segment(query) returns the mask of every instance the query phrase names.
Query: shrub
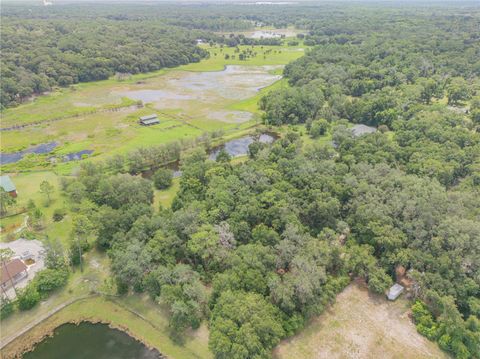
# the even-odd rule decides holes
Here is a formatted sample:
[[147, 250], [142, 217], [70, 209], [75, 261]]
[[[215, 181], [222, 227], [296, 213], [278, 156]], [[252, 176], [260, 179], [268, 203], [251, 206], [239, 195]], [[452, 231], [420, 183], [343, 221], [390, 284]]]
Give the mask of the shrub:
[[380, 268], [375, 267], [369, 271], [368, 276], [368, 288], [374, 292], [380, 294], [384, 294], [388, 288], [392, 285], [392, 279], [384, 270]]
[[55, 222], [57, 222], [61, 221], [64, 217], [66, 213], [65, 209], [61, 208], [56, 208], [53, 213], [52, 218]]
[[314, 138], [325, 135], [329, 127], [329, 123], [324, 119], [320, 119], [312, 122], [310, 128], [309, 133], [312, 138]]
[[154, 174], [152, 178], [154, 183], [155, 188], [160, 189], [165, 189], [171, 186], [173, 177], [173, 171], [163, 168], [159, 168]]
[[12, 301], [8, 300], [2, 300], [2, 302], [0, 310], [0, 319], [2, 319], [2, 320], [6, 318], [13, 313], [14, 309], [14, 304]]
[[34, 281], [36, 285], [37, 289], [40, 294], [45, 294], [63, 286], [67, 283], [68, 277], [68, 272], [63, 269], [44, 269], [36, 274]]
[[412, 312], [414, 321], [418, 332], [426, 337], [431, 340], [435, 340], [438, 335], [438, 328], [436, 323], [432, 315], [423, 302], [417, 301], [412, 307]]
[[19, 293], [17, 297], [18, 302], [18, 306], [20, 310], [27, 310], [32, 308], [41, 300], [40, 295], [34, 283], [31, 283], [21, 291]]

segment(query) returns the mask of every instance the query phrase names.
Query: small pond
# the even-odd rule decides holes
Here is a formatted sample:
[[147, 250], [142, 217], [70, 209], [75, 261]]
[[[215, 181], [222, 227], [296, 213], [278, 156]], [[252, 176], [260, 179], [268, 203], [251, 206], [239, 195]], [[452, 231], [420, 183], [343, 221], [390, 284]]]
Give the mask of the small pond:
[[[31, 153], [36, 154], [47, 154], [53, 151], [59, 144], [55, 142], [50, 142], [31, 147], [25, 150], [16, 152], [8, 153], [0, 153], [0, 164], [2, 165], [19, 162], [24, 156]], [[59, 157], [60, 161], [67, 162], [77, 160], [81, 160], [85, 156], [89, 156], [95, 151], [91, 150], [82, 150], [77, 152], [67, 154]], [[57, 157], [53, 157], [49, 160], [56, 161]]]
[[74, 161], [75, 160], [80, 160], [85, 156], [89, 156], [95, 151], [91, 150], [83, 150], [76, 152], [67, 154], [61, 157], [64, 162]]
[[31, 147], [25, 150], [16, 152], [8, 153], [0, 153], [0, 163], [1, 165], [13, 163], [20, 161], [26, 154], [34, 153], [35, 154], [46, 154], [52, 152], [58, 144], [55, 142], [49, 142], [51, 143], [46, 143]]
[[[223, 144], [212, 149], [209, 153], [209, 159], [215, 160], [222, 149], [223, 149], [232, 157], [242, 156], [248, 154], [249, 145], [255, 141], [255, 138], [252, 136], [247, 136], [229, 141]], [[270, 134], [264, 133], [259, 136], [258, 141], [262, 143], [272, 143], [276, 138], [276, 134]]]
[[152, 350], [148, 348], [142, 343], [122, 331], [110, 328], [107, 324], [96, 324], [83, 322], [78, 325], [72, 324], [65, 324], [55, 329], [53, 337], [48, 337], [36, 346], [32, 352], [25, 353], [22, 358], [27, 359], [121, 359], [159, 359], [164, 357], [156, 350]]
[[[209, 159], [215, 160], [222, 149], [223, 149], [232, 157], [247, 155], [248, 151], [249, 145], [255, 141], [255, 136], [245, 136], [240, 138], [231, 140], [221, 145], [213, 147], [208, 153]], [[278, 137], [278, 135], [274, 133], [265, 133], [258, 136], [258, 141], [264, 143], [271, 143], [275, 141]], [[165, 166], [167, 168], [173, 171], [173, 177], [177, 177], [181, 176], [180, 164], [178, 160], [169, 164]], [[143, 173], [143, 177], [150, 178], [152, 174], [151, 171], [147, 171]]]

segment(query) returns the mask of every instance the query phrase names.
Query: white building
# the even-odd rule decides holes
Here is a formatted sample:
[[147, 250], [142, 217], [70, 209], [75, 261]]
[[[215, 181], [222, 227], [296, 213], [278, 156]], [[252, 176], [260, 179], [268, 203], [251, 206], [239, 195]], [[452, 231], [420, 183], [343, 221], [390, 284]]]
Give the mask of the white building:
[[399, 284], [394, 284], [389, 290], [387, 294], [388, 301], [389, 300], [393, 301], [395, 300], [403, 293], [404, 289], [404, 287]]

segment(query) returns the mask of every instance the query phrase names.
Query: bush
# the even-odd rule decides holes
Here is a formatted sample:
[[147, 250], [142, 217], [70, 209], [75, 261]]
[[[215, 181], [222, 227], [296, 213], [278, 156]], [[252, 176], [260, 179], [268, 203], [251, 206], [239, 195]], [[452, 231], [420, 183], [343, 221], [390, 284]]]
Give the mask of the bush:
[[63, 269], [44, 269], [36, 274], [34, 281], [35, 285], [36, 283], [37, 291], [41, 294], [45, 294], [63, 286], [67, 283], [68, 277], [68, 272]]
[[61, 208], [58, 208], [54, 210], [52, 217], [53, 221], [57, 222], [61, 221], [64, 217], [66, 213], [65, 209]]
[[0, 319], [2, 319], [2, 320], [6, 318], [13, 313], [14, 309], [14, 304], [12, 301], [8, 300], [2, 300], [2, 302], [0, 310]]
[[329, 127], [329, 123], [324, 119], [320, 119], [312, 122], [309, 131], [310, 137], [314, 138], [325, 135]]
[[152, 178], [155, 188], [160, 189], [165, 189], [171, 186], [173, 177], [173, 171], [163, 168], [159, 168], [154, 174]]
[[31, 283], [21, 291], [19, 293], [17, 297], [19, 309], [23, 311], [26, 310], [33, 308], [40, 300], [41, 298], [39, 293], [37, 290], [36, 286], [32, 283]]
[[384, 270], [380, 268], [375, 267], [369, 271], [368, 276], [368, 288], [372, 291], [379, 294], [385, 294], [386, 290], [392, 285], [392, 279]]

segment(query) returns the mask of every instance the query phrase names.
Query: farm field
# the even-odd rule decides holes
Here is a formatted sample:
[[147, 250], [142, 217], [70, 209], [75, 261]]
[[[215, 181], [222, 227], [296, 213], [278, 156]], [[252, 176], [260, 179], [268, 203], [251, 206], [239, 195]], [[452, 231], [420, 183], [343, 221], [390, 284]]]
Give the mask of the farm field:
[[313, 359], [330, 358], [403, 358], [407, 359], [432, 358], [448, 358], [438, 347], [438, 346], [419, 334], [416, 330], [408, 315], [409, 311], [409, 303], [401, 298], [395, 302], [389, 302], [382, 296], [369, 293], [364, 284], [352, 283], [336, 297], [336, 302], [321, 315], [310, 322], [307, 327], [294, 337], [284, 340], [274, 351], [274, 358], [278, 359], [297, 358]]

